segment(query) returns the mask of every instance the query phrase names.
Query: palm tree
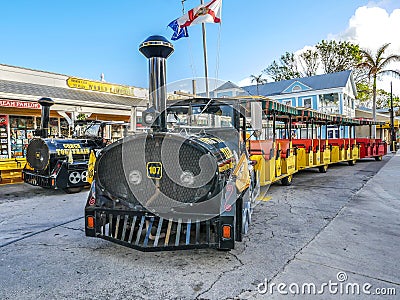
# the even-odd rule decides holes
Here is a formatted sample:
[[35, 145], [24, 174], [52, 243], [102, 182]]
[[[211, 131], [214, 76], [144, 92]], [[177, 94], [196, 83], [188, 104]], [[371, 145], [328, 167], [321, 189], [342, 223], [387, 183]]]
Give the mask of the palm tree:
[[267, 79], [262, 78], [263, 74], [261, 72], [261, 74], [257, 76], [258, 75], [250, 75], [251, 81], [251, 83], [256, 82], [257, 88], [257, 95], [259, 95], [259, 86], [260, 84], [264, 84], [267, 83]]
[[[372, 91], [373, 93], [373, 106], [372, 110], [373, 116], [374, 121], [376, 121], [376, 105], [377, 87], [376, 85], [377, 77], [381, 75], [390, 75], [400, 77], [400, 71], [391, 69], [385, 69], [391, 63], [400, 61], [400, 55], [393, 54], [386, 57], [384, 57], [385, 52], [391, 43], [386, 43], [378, 49], [374, 56], [369, 49], [361, 49], [360, 51], [363, 61], [357, 66], [361, 68], [365, 68], [368, 72], [368, 76], [369, 80], [373, 79]], [[376, 136], [375, 127], [374, 125], [374, 137]]]

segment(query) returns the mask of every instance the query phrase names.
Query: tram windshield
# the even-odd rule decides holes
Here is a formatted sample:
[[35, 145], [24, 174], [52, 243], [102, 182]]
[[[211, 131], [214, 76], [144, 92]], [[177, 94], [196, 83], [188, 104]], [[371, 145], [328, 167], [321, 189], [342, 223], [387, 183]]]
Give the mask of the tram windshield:
[[95, 137], [99, 135], [100, 128], [101, 124], [97, 122], [92, 122], [86, 123], [88, 122], [81, 122], [83, 123], [78, 123], [75, 128], [75, 136], [91, 136]]
[[171, 124], [176, 128], [234, 128], [234, 109], [232, 106], [219, 103], [218, 105], [198, 104], [194, 104], [182, 106], [173, 106], [167, 109], [167, 122]]

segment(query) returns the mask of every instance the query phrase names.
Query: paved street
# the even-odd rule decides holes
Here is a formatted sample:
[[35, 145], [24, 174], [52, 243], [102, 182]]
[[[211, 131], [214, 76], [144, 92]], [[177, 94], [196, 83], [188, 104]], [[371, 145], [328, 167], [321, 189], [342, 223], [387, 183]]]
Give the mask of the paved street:
[[[269, 190], [270, 201], [260, 203], [255, 209], [249, 236], [232, 251], [199, 250], [150, 253], [143, 253], [105, 241], [84, 236], [83, 211], [88, 190], [71, 195], [24, 185], [0, 186], [0, 299], [200, 299], [263, 298], [284, 299], [292, 296], [279, 294], [275, 288], [273, 295], [261, 294], [257, 291], [265, 280], [278, 284], [303, 283], [312, 282], [317, 285], [329, 281], [337, 281], [338, 272], [345, 272], [348, 282], [369, 283], [375, 288], [395, 288], [400, 294], [400, 207], [399, 196], [400, 156], [385, 156], [383, 162], [365, 160], [352, 167], [342, 164], [331, 166], [326, 174], [319, 174], [316, 169], [307, 170], [296, 175], [292, 187], [273, 185]], [[331, 295], [326, 292], [320, 299], [344, 299], [343, 295]], [[347, 299], [367, 299], [363, 295], [358, 296], [350, 295]], [[385, 296], [381, 299], [395, 299], [395, 296]], [[370, 295], [368, 299], [376, 299], [376, 295]]]

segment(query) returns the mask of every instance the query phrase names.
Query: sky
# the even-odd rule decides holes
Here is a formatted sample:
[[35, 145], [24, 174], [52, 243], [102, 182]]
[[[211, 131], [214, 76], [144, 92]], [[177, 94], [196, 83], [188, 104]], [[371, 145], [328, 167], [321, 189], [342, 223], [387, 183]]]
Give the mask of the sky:
[[[0, 30], [1, 34], [0, 63], [95, 80], [103, 73], [107, 82], [143, 87], [148, 87], [148, 71], [146, 58], [138, 51], [139, 44], [149, 36], [156, 34], [171, 38], [173, 31], [166, 26], [173, 20], [182, 15], [182, 0], [118, 0], [114, 1], [94, 0], [47, 1], [15, 0], [2, 2], [0, 13]], [[333, 1], [307, 0], [298, 1], [292, 0], [271, 1], [261, 0], [223, 0], [222, 24], [207, 24], [207, 45], [210, 77], [244, 84], [251, 74], [257, 75], [284, 52], [294, 52], [317, 43], [323, 39], [340, 39], [359, 43], [361, 47], [375, 49], [387, 42], [393, 43], [389, 50], [394, 53], [400, 53], [400, 0], [363, 1], [359, 0], [337, 0]], [[189, 26], [189, 37], [173, 42], [175, 50], [167, 62], [167, 82], [204, 77], [204, 70], [201, 25]], [[184, 4], [186, 11], [198, 5], [201, 0], [186, 0]], [[400, 81], [394, 81], [394, 88], [400, 95]]]

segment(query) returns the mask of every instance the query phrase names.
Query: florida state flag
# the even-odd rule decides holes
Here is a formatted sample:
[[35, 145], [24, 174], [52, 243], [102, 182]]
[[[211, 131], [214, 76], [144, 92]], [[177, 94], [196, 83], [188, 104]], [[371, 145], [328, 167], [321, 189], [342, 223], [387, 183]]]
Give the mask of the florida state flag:
[[177, 20], [180, 27], [185, 27], [190, 26], [195, 24], [206, 23], [220, 23], [221, 21], [222, 0], [214, 0], [206, 4], [197, 6], [197, 7], [190, 10], [186, 14], [179, 18]]
[[203, 23], [220, 23], [221, 21], [222, 0], [213, 0], [208, 3], [198, 6], [190, 10], [186, 14], [179, 18], [171, 22], [168, 26], [174, 30], [174, 34], [171, 40], [176, 40], [182, 37], [188, 37], [187, 27], [193, 25]]

